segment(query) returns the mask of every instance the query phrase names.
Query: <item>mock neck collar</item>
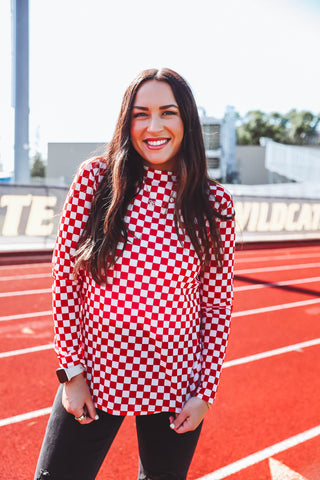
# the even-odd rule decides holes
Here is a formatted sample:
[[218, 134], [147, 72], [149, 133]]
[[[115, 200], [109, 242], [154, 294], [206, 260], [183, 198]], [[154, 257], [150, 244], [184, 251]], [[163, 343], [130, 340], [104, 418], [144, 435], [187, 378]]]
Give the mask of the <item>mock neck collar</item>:
[[144, 165], [144, 173], [145, 179], [146, 181], [150, 181], [169, 182], [167, 181], [175, 182], [177, 179], [177, 172], [170, 171], [164, 170], [158, 170], [148, 166]]

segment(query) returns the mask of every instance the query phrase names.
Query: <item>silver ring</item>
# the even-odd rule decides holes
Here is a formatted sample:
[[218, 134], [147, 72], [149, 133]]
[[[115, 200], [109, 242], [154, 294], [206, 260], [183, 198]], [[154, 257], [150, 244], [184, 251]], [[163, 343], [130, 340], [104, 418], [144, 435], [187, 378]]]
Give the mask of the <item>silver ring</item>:
[[86, 415], [82, 414], [82, 415], [78, 417], [74, 417], [76, 421], [77, 420], [79, 422], [80, 422], [86, 418]]

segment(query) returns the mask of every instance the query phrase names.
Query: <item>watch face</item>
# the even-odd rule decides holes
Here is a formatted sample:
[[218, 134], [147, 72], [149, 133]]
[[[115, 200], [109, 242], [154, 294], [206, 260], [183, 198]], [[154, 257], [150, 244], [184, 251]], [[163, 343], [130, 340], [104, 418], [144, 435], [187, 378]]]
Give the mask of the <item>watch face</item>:
[[60, 368], [56, 370], [56, 372], [57, 376], [60, 383], [64, 383], [68, 381], [68, 378], [66, 373], [64, 369], [62, 368]]

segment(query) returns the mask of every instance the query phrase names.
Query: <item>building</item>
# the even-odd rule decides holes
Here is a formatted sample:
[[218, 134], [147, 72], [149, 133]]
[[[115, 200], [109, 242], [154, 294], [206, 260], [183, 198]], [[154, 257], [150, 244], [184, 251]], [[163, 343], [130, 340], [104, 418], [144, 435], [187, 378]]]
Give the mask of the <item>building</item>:
[[226, 113], [223, 119], [219, 119], [207, 116], [205, 110], [202, 108], [199, 109], [201, 113], [200, 117], [208, 165], [209, 175], [214, 178], [223, 182], [231, 182], [236, 179], [235, 160], [236, 137], [235, 116], [235, 112], [233, 107], [227, 107]]
[[86, 159], [96, 155], [102, 154], [107, 144], [101, 143], [70, 143], [48, 143], [48, 157], [46, 175], [46, 185], [53, 185], [66, 186], [70, 185], [80, 164]]

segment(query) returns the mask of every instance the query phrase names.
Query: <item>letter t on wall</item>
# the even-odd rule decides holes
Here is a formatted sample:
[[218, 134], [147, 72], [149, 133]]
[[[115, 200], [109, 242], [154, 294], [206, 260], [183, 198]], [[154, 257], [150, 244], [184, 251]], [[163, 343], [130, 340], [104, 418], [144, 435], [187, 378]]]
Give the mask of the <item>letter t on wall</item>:
[[0, 206], [3, 207], [7, 207], [6, 213], [3, 226], [2, 233], [3, 236], [19, 236], [18, 228], [20, 223], [22, 212], [23, 207], [28, 207], [31, 203], [32, 196], [30, 195], [3, 195], [1, 199]]

